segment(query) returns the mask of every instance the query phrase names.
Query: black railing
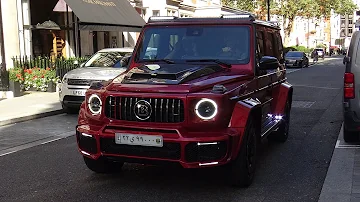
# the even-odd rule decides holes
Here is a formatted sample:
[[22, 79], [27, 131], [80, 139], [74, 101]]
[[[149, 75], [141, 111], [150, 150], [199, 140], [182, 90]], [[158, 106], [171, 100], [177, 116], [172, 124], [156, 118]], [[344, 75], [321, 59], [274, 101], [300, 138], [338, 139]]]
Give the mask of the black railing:
[[74, 69], [79, 68], [81, 63], [87, 61], [88, 57], [74, 58], [54, 58], [47, 56], [39, 57], [19, 56], [21, 57], [17, 56], [12, 58], [14, 67], [17, 68], [28, 69], [37, 67], [43, 69], [49, 68], [53, 70], [56, 70], [56, 76], [58, 76], [61, 80], [65, 74], [70, 71]]
[[9, 88], [9, 75], [8, 71], [3, 71], [2, 68], [2, 64], [0, 64], [0, 91], [7, 91]]

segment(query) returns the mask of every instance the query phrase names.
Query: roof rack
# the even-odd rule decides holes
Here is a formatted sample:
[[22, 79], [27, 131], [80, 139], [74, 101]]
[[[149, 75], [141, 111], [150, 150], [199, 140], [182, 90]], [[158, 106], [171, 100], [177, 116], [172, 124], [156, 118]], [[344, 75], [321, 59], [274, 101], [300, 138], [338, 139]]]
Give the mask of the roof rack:
[[197, 19], [197, 20], [213, 18], [211, 19], [227, 19], [231, 20], [232, 19], [236, 20], [242, 19], [251, 21], [255, 21], [255, 16], [250, 13], [242, 13], [240, 14], [226, 14], [218, 16], [210, 16], [206, 17], [202, 16], [198, 16], [187, 18], [180, 18], [176, 16], [152, 16], [148, 19], [148, 23], [153, 22], [160, 22], [169, 21], [180, 20], [184, 20], [184, 21]]
[[150, 18], [149, 16], [148, 22], [164, 21], [173, 20], [178, 19], [178, 17], [174, 16], [151, 16]]
[[243, 14], [229, 14], [221, 15], [220, 19], [221, 18], [228, 19], [249, 19], [251, 21], [255, 21], [255, 16], [250, 13], [245, 13]]

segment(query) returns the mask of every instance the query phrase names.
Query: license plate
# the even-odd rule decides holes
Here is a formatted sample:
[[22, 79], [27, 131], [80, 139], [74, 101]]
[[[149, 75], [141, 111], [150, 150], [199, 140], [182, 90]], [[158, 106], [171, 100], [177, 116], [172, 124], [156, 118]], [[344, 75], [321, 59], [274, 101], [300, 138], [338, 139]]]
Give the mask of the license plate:
[[145, 146], [163, 147], [163, 138], [162, 136], [146, 135], [128, 134], [120, 133], [116, 133], [115, 136], [115, 140], [116, 144], [138, 145]]
[[85, 91], [83, 90], [74, 90], [73, 93], [73, 95], [81, 96], [85, 96]]

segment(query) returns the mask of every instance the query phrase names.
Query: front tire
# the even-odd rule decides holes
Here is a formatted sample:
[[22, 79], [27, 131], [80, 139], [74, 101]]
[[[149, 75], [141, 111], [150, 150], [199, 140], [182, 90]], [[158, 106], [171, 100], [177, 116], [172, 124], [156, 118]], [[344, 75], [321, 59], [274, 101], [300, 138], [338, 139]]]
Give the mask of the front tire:
[[343, 134], [344, 140], [345, 142], [349, 143], [358, 142], [359, 140], [359, 134], [358, 132], [350, 131], [349, 131], [344, 128]]
[[247, 187], [251, 185], [253, 181], [255, 175], [256, 165], [256, 159], [258, 139], [255, 126], [252, 119], [248, 122], [239, 153], [235, 160], [229, 164], [228, 177], [229, 184], [233, 186], [240, 187]]
[[116, 162], [110, 161], [102, 157], [96, 160], [83, 156], [85, 164], [86, 164], [88, 168], [94, 172], [99, 173], [103, 173], [103, 174], [107, 173], [111, 173], [120, 172], [122, 167], [124, 164], [124, 162]]
[[271, 134], [268, 137], [268, 139], [273, 141], [282, 142], [282, 143], [287, 141], [289, 134], [290, 117], [291, 105], [289, 100], [287, 100], [285, 107], [285, 113], [283, 117], [282, 116], [282, 121], [283, 121], [280, 125], [277, 131], [275, 131]]

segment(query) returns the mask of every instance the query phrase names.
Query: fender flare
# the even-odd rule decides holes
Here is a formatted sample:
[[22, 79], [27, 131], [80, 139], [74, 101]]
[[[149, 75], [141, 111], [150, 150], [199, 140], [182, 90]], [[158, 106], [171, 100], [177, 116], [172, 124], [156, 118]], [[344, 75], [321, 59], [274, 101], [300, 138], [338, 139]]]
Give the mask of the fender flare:
[[273, 98], [274, 98], [272, 102], [273, 107], [272, 111], [277, 114], [283, 114], [284, 112], [285, 103], [286, 103], [288, 99], [290, 102], [290, 108], [292, 104], [293, 91], [293, 87], [290, 83], [286, 82], [282, 83], [276, 88], [278, 89], [274, 89], [273, 94]]
[[238, 136], [234, 136], [233, 139], [231, 147], [232, 149], [232, 159], [236, 158], [242, 145], [242, 142], [246, 128], [249, 118], [250, 114], [255, 120], [255, 124], [257, 124], [256, 128], [259, 136], [260, 138], [261, 126], [261, 110], [262, 110], [261, 106], [261, 102], [258, 100], [250, 98], [247, 99], [239, 101], [235, 104], [229, 124], [228, 128], [232, 128], [237, 130], [239, 134]]

